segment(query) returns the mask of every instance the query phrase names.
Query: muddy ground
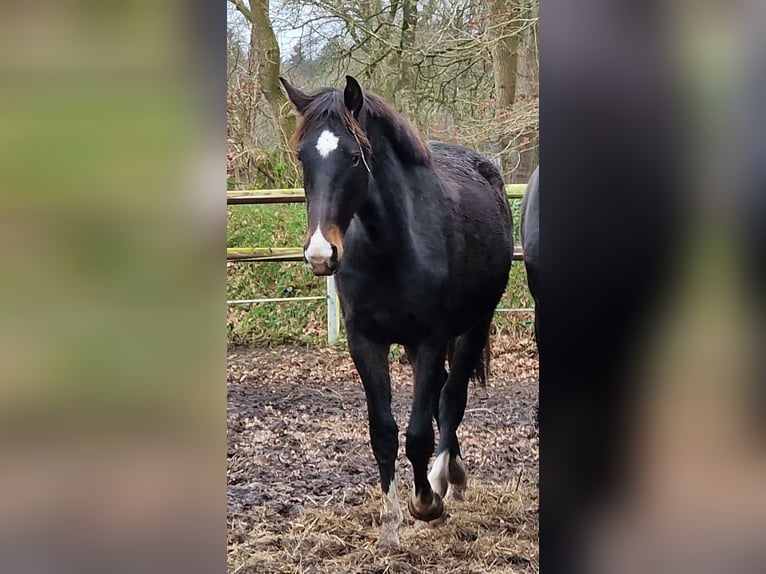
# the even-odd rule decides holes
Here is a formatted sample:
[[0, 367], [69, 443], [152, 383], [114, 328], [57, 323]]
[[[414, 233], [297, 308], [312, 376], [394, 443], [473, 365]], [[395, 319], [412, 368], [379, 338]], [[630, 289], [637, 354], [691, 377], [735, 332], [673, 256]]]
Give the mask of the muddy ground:
[[[493, 341], [492, 373], [485, 389], [471, 383], [467, 409], [459, 433], [464, 459], [470, 475], [469, 488], [465, 502], [448, 501], [449, 522], [438, 529], [416, 529], [405, 508], [400, 551], [379, 552], [374, 546], [380, 502], [377, 468], [370, 448], [364, 392], [347, 352], [343, 348], [311, 349], [284, 347], [265, 349], [231, 349], [228, 358], [228, 524], [229, 573], [283, 572], [534, 572], [537, 568], [537, 489], [538, 455], [536, 355], [533, 342], [527, 338], [497, 338]], [[398, 472], [401, 501], [406, 501], [412, 481], [411, 467], [404, 454], [404, 433], [408, 419], [412, 391], [410, 367], [392, 360], [393, 409], [400, 431]]]

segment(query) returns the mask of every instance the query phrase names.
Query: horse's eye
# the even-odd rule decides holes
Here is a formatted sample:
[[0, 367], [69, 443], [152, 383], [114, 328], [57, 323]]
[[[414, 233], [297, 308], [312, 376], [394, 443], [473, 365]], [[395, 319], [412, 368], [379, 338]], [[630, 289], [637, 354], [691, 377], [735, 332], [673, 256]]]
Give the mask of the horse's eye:
[[361, 157], [361, 153], [353, 153], [351, 157], [352, 162], [352, 166], [358, 166], [360, 162]]

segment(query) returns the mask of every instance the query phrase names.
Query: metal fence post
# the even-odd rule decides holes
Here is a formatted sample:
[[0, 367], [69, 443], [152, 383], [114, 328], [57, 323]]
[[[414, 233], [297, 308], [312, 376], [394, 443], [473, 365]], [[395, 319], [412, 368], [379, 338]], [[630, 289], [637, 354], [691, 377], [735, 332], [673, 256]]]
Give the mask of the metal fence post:
[[327, 294], [327, 316], [328, 342], [331, 346], [339, 339], [340, 322], [339, 303], [336, 289], [334, 276], [331, 275], [326, 278]]

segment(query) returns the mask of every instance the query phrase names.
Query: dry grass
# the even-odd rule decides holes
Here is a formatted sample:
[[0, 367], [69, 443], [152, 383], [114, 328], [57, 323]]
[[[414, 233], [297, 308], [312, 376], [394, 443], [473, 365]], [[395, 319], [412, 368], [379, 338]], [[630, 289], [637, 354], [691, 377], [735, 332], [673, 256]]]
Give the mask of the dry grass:
[[[537, 571], [538, 557], [537, 496], [533, 486], [522, 479], [503, 484], [471, 482], [465, 501], [449, 500], [450, 518], [442, 527], [430, 529], [416, 528], [405, 510], [405, 520], [400, 529], [400, 547], [398, 551], [383, 551], [375, 547], [380, 499], [376, 489], [369, 488], [364, 503], [359, 506], [310, 509], [297, 519], [290, 520], [260, 508], [249, 520], [240, 520], [230, 526], [228, 566], [230, 574], [284, 574], [355, 573], [363, 574], [442, 572], [452, 574], [482, 572], [513, 573]], [[405, 501], [408, 493], [400, 486], [400, 498]]]

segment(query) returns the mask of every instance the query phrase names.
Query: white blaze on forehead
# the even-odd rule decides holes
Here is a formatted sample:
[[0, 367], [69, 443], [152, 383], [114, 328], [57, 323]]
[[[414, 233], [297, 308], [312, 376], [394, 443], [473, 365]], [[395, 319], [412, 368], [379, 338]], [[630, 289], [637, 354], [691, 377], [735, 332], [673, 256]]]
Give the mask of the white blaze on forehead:
[[325, 158], [334, 150], [338, 147], [339, 139], [335, 134], [328, 130], [324, 130], [320, 135], [317, 141], [316, 148], [322, 157]]
[[321, 233], [320, 225], [317, 224], [316, 229], [312, 236], [311, 236], [309, 244], [305, 251], [305, 256], [307, 260], [311, 261], [313, 260], [322, 261], [330, 259], [332, 255], [332, 246]]

